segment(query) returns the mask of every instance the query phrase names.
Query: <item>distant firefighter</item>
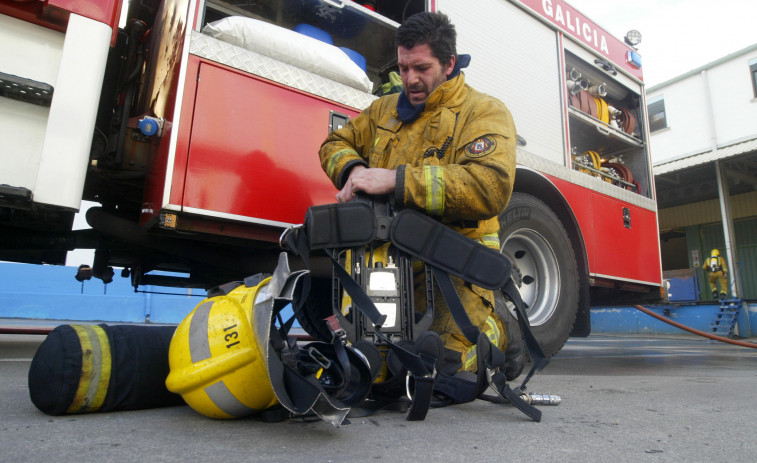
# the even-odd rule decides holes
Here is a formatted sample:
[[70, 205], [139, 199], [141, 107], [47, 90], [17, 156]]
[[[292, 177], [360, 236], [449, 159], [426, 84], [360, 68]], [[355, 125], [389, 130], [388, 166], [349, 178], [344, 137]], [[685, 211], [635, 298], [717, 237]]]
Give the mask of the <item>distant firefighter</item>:
[[725, 260], [721, 257], [718, 249], [712, 249], [710, 257], [707, 258], [703, 266], [704, 270], [708, 273], [708, 277], [713, 299], [718, 299], [718, 283], [720, 287], [719, 295], [721, 300], [727, 297], [728, 282], [727, 279], [728, 272]]

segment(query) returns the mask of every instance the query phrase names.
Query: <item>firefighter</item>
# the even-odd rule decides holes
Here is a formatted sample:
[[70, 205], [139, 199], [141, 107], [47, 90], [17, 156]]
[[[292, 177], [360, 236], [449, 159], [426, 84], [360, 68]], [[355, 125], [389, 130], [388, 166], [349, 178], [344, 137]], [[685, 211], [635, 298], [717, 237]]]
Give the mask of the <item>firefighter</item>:
[[721, 299], [725, 299], [727, 295], [728, 284], [727, 279], [728, 272], [725, 260], [721, 257], [718, 249], [712, 249], [710, 257], [705, 262], [703, 266], [704, 270], [708, 273], [708, 279], [712, 294], [713, 299], [718, 299], [718, 283], [720, 287], [719, 295]]
[[[319, 152], [322, 167], [339, 191], [335, 198], [340, 202], [352, 201], [358, 191], [373, 195], [388, 195], [397, 209], [410, 208], [423, 212], [470, 238], [500, 251], [498, 214], [504, 210], [511, 196], [514, 178], [517, 135], [511, 114], [502, 102], [468, 86], [460, 70], [468, 65], [471, 56], [456, 54], [456, 28], [443, 13], [416, 13], [397, 30], [395, 42], [403, 91], [377, 99], [370, 106], [340, 129], [332, 132], [323, 143]], [[453, 278], [455, 287], [472, 322], [484, 332], [493, 319], [500, 334], [499, 346], [507, 355], [506, 376], [512, 380], [521, 373], [525, 359], [525, 352], [518, 323], [501, 302], [495, 305], [493, 292]], [[462, 371], [476, 366], [467, 358], [471, 346], [455, 323], [443, 298], [437, 298], [431, 330], [438, 332]], [[426, 296], [422, 279], [416, 278], [416, 301]]]

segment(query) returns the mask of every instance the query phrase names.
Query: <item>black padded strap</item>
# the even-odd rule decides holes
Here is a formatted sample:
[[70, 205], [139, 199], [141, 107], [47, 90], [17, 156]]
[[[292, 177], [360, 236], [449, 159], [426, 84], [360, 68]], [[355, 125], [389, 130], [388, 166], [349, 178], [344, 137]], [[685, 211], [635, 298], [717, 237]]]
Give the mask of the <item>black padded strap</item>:
[[[342, 372], [344, 379], [347, 383], [344, 392], [339, 397], [341, 403], [350, 406], [360, 402], [369, 394], [372, 378], [368, 366], [362, 364], [359, 359], [355, 359], [355, 363], [350, 361], [349, 354], [351, 353], [355, 356], [354, 352], [348, 352], [353, 348], [342, 343], [340, 339], [335, 339], [333, 344], [337, 358], [342, 368]], [[359, 369], [353, 374], [353, 369]]]
[[492, 382], [496, 388], [499, 394], [515, 407], [535, 421], [540, 423], [541, 417], [541, 411], [524, 401], [517, 392], [510, 388], [506, 381], [505, 375], [501, 373], [497, 373], [492, 376]]
[[496, 348], [491, 343], [484, 333], [480, 333], [478, 342], [476, 343], [477, 361], [477, 372], [475, 376], [475, 381], [462, 377], [473, 375], [472, 373], [459, 373], [455, 375], [440, 374], [437, 379], [435, 390], [446, 395], [455, 403], [463, 403], [472, 401], [480, 397], [486, 389], [488, 385], [488, 380], [486, 373], [491, 362], [491, 354]]
[[470, 320], [455, 289], [448, 273], [431, 265], [434, 276], [447, 303], [454, 320], [465, 336], [467, 340], [476, 346], [477, 352], [477, 373], [475, 382], [455, 376], [444, 375], [440, 376], [436, 390], [445, 394], [458, 403], [466, 402], [474, 400], [483, 393], [488, 384], [487, 371], [495, 370], [500, 367], [504, 366], [506, 358], [503, 352], [496, 346], [492, 345], [488, 337], [483, 333]]
[[531, 330], [527, 315], [525, 312], [525, 305], [521, 298], [520, 294], [512, 279], [508, 279], [507, 283], [501, 290], [504, 296], [514, 304], [518, 322], [523, 334], [525, 344], [533, 365], [525, 379], [517, 389], [519, 391], [525, 390], [527, 383], [536, 371], [541, 371], [549, 362], [540, 345], [533, 334]]
[[470, 320], [455, 289], [448, 273], [432, 265], [430, 267], [442, 293], [449, 307], [451, 315], [467, 340], [472, 344], [476, 344], [479, 339], [480, 330]]
[[308, 246], [310, 250], [325, 249], [346, 248], [366, 245], [373, 241], [376, 235], [376, 216], [372, 207], [362, 202], [348, 202], [309, 207], [306, 213], [305, 226], [308, 231]]
[[428, 265], [432, 265], [475, 285], [492, 290], [500, 289], [510, 277], [511, 264], [508, 259], [497, 251], [488, 247], [417, 211], [406, 209], [398, 213], [391, 225], [390, 236], [392, 243], [399, 249], [423, 261]]
[[408, 412], [407, 419], [409, 421], [420, 421], [425, 419], [430, 406], [434, 388], [434, 378], [430, 376], [419, 377], [417, 376], [413, 376], [414, 388], [412, 403]]
[[373, 302], [365, 292], [349, 273], [343, 268], [330, 252], [327, 252], [333, 264], [334, 270], [342, 285], [347, 292], [352, 298], [357, 308], [371, 320], [377, 329], [385, 322], [387, 316], [380, 313]]
[[351, 407], [348, 417], [351, 418], [356, 418], [374, 415], [380, 411], [391, 411], [405, 413], [408, 411], [411, 404], [408, 399], [393, 399], [367, 399], [355, 406]]

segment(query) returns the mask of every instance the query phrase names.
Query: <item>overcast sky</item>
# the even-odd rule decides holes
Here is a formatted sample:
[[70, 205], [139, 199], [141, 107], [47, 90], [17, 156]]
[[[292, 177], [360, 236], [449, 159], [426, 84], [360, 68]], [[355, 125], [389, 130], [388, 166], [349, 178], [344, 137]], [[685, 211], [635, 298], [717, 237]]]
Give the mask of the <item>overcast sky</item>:
[[648, 86], [653, 86], [753, 44], [757, 43], [757, 0], [637, 0], [620, 2], [616, 0], [565, 0], [612, 35], [622, 39], [628, 30], [635, 29], [642, 33], [642, 41], [638, 48], [642, 58], [644, 80]]

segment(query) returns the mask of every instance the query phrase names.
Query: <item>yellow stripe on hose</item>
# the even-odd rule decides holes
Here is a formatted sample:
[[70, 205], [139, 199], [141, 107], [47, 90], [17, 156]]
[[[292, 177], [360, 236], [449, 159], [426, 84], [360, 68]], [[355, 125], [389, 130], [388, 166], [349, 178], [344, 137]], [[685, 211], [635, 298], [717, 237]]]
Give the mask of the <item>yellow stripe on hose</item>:
[[109, 340], [107, 334], [103, 328], [99, 326], [94, 326], [93, 328], [98, 338], [101, 350], [100, 378], [93, 402], [90, 406], [90, 410], [98, 410], [103, 404], [107, 394], [111, 374], [112, 360]]
[[600, 169], [601, 165], [601, 159], [598, 153], [594, 151], [587, 151], [592, 160], [593, 167], [598, 170]]
[[67, 412], [72, 413], [95, 411], [101, 407], [107, 393], [111, 371], [111, 353], [107, 335], [102, 327], [96, 326], [90, 326], [72, 325], [79, 339], [82, 351], [82, 361], [81, 374], [76, 394]]
[[609, 123], [609, 109], [607, 103], [603, 98], [599, 97], [594, 97], [597, 105], [597, 118], [601, 120], [602, 122]]
[[79, 412], [85, 399], [93, 373], [92, 360], [92, 346], [87, 332], [83, 326], [71, 325], [79, 338], [82, 354], [82, 359], [81, 374], [76, 394], [71, 404], [67, 410], [68, 413], [72, 413]]

